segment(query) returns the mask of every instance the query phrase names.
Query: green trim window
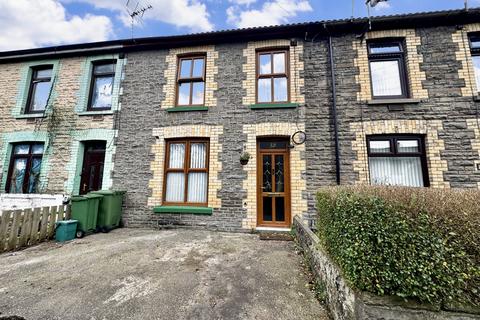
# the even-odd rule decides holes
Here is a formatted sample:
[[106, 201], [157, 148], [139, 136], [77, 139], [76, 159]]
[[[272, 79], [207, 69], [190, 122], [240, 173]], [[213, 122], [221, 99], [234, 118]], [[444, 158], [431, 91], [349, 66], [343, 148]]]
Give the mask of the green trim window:
[[48, 103], [51, 92], [52, 87], [52, 83], [53, 65], [43, 65], [45, 66], [32, 67], [32, 76], [30, 80], [29, 91], [27, 100], [27, 104], [25, 109], [25, 113], [29, 114], [34, 113], [43, 113], [45, 110]]
[[37, 193], [39, 188], [40, 174], [44, 149], [44, 143], [37, 143], [23, 142], [14, 144], [10, 162], [6, 187], [6, 193]]
[[206, 56], [203, 54], [199, 55], [184, 57], [180, 57], [178, 60], [177, 90], [176, 106], [204, 106], [205, 96], [205, 84], [206, 62]]
[[256, 104], [273, 104], [287, 103], [290, 101], [289, 64], [289, 53], [288, 49], [267, 50], [257, 51], [256, 82]]
[[90, 111], [95, 111], [110, 110], [112, 107], [113, 93], [116, 64], [116, 60], [104, 60], [93, 63], [90, 87], [89, 100], [87, 110]]

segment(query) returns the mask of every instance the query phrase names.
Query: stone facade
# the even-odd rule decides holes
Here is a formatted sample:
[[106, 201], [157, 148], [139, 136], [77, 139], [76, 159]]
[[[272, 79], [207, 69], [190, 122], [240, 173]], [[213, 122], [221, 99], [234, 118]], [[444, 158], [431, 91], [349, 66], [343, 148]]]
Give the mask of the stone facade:
[[[127, 42], [124, 54], [103, 54], [91, 56], [0, 64], [0, 180], [4, 188], [13, 141], [43, 141], [49, 146], [44, 157], [41, 180], [44, 191], [72, 193], [78, 190], [83, 151], [82, 141], [97, 139], [108, 141], [103, 187], [127, 190], [124, 219], [128, 226], [160, 226], [173, 224], [225, 230], [248, 231], [257, 227], [256, 140], [265, 136], [288, 137], [300, 130], [307, 132], [306, 144], [290, 146], [292, 216], [315, 219], [315, 193], [319, 187], [337, 184], [332, 84], [335, 80], [340, 178], [340, 184], [370, 183], [366, 138], [371, 135], [392, 134], [416, 134], [424, 137], [430, 187], [439, 188], [478, 188], [480, 184], [479, 104], [468, 40], [469, 33], [480, 31], [480, 23], [469, 23], [462, 27], [454, 24], [433, 26], [409, 21], [403, 29], [389, 28], [358, 34], [357, 30], [331, 33], [335, 71], [330, 67], [328, 34], [319, 25], [295, 26], [252, 31], [243, 30], [238, 38], [229, 33], [216, 39], [215, 34], [188, 36], [196, 41], [175, 42], [177, 38], [166, 38], [147, 50]], [[213, 209], [212, 215], [176, 214], [154, 214], [153, 209], [163, 205], [165, 139], [203, 137], [210, 138], [208, 206]], [[368, 39], [403, 39], [405, 44], [405, 61], [410, 99], [382, 102], [372, 99], [367, 47]], [[256, 54], [258, 50], [274, 48], [289, 49], [290, 103], [271, 108], [256, 104]], [[176, 106], [178, 58], [187, 54], [204, 54], [206, 58], [205, 107], [188, 110]], [[114, 106], [109, 112], [85, 112], [92, 61], [117, 58]], [[32, 65], [52, 63], [56, 75], [51, 104], [43, 118], [22, 114]], [[246, 150], [253, 156], [244, 168], [239, 161], [240, 155]], [[297, 30], [282, 36], [282, 30]], [[307, 28], [321, 28], [319, 34]], [[53, 115], [58, 120], [52, 124]]]
[[[83, 156], [83, 148], [80, 142], [91, 140], [105, 140], [108, 145], [105, 166], [103, 188], [107, 189], [112, 186], [111, 175], [113, 168], [114, 143], [116, 120], [115, 111], [119, 110], [120, 81], [123, 68], [123, 59], [118, 59], [118, 55], [83, 57], [13, 63], [0, 65], [0, 171], [1, 191], [5, 190], [6, 183], [12, 149], [12, 143], [34, 141], [43, 142], [45, 146], [40, 177], [40, 193], [51, 193], [78, 194], [80, 183], [79, 179]], [[117, 59], [117, 73], [115, 83], [113, 111], [86, 112], [86, 101], [89, 91], [91, 70], [90, 66], [93, 61], [106, 58]], [[24, 111], [27, 100], [29, 84], [32, 74], [32, 67], [46, 64], [53, 65], [52, 86], [51, 98], [45, 112], [41, 114], [25, 114]], [[83, 102], [85, 107], [79, 107]]]
[[[335, 184], [335, 151], [332, 116], [332, 77], [328, 52], [328, 41], [324, 39], [297, 39], [297, 47], [290, 46], [291, 41], [274, 39], [241, 43], [216, 44], [204, 47], [132, 53], [128, 57], [122, 101], [122, 123], [118, 142], [114, 186], [125, 186], [129, 192], [125, 206], [126, 221], [129, 226], [174, 224], [207, 227], [216, 229], [244, 231], [255, 229], [257, 224], [256, 183], [256, 140], [263, 136], [288, 136], [301, 129], [307, 133], [307, 143], [291, 149], [292, 203], [292, 216], [297, 215], [309, 220], [315, 216], [315, 191], [320, 187]], [[430, 186], [437, 188], [479, 187], [480, 177], [476, 165], [480, 160], [477, 129], [474, 125], [477, 106], [472, 96], [465, 94], [466, 81], [462, 73], [462, 62], [458, 54], [460, 47], [454, 36], [458, 31], [454, 26], [436, 27], [368, 32], [363, 41], [353, 34], [332, 37], [337, 88], [337, 102], [341, 179], [342, 184], [369, 183], [368, 157], [366, 150], [366, 136], [382, 134], [416, 134], [425, 136], [428, 173]], [[195, 137], [208, 137], [218, 145], [219, 154], [210, 154], [214, 170], [210, 177], [217, 178], [215, 186], [209, 184], [209, 202], [214, 198], [212, 216], [201, 216], [190, 214], [153, 214], [152, 207], [162, 205], [165, 138]], [[367, 51], [365, 39], [392, 38], [404, 38], [406, 45], [406, 60], [411, 97], [416, 100], [405, 101], [393, 108], [387, 104], [370, 104], [371, 98]], [[255, 104], [255, 55], [258, 48], [289, 47], [292, 80], [298, 84], [291, 86], [291, 102], [300, 103], [299, 107], [292, 109], [251, 110], [248, 106]], [[208, 111], [169, 112], [174, 96], [177, 55], [186, 52], [204, 53], [213, 57], [213, 79], [207, 79], [207, 86], [211, 88], [215, 103], [210, 105]], [[238, 159], [243, 150], [254, 156], [244, 168], [239, 165]], [[137, 155], [134, 160], [129, 155], [133, 153]]]
[[[164, 101], [168, 101], [167, 94], [171, 95], [171, 78], [162, 76], [173, 70], [171, 63], [177, 60], [172, 52], [181, 53], [185, 50], [162, 50], [129, 54], [123, 86], [121, 128], [118, 141], [114, 179], [114, 187], [127, 189], [125, 208], [125, 221], [128, 226], [161, 226], [171, 224], [202, 227], [223, 230], [248, 231], [256, 228], [256, 176], [252, 173], [255, 151], [251, 152], [253, 158], [245, 168], [238, 161], [242, 152], [255, 146], [257, 137], [268, 135], [288, 136], [304, 126], [305, 105], [292, 109], [253, 110], [249, 108], [250, 102], [243, 99], [247, 95], [246, 80], [250, 76], [247, 70], [248, 58], [245, 54], [249, 45], [253, 48], [263, 47], [263, 42], [257, 45], [244, 43], [219, 44], [214, 46], [215, 65], [219, 67], [212, 80], [207, 79], [206, 87], [210, 87], [208, 81], [214, 81], [216, 88], [212, 93], [216, 103], [208, 106], [208, 111], [171, 112]], [[165, 138], [205, 137], [210, 138], [210, 163], [208, 201], [213, 213], [210, 217], [191, 214], [154, 214], [152, 207], [162, 205], [164, 172]], [[305, 180], [297, 178], [305, 173], [305, 161], [304, 146], [294, 147], [291, 153], [296, 184], [293, 201], [298, 214], [306, 213]], [[202, 51], [196, 48], [195, 53], [209, 53], [212, 46], [206, 46]], [[297, 52], [297, 60], [303, 59], [303, 53]], [[303, 93], [303, 85], [297, 89]]]

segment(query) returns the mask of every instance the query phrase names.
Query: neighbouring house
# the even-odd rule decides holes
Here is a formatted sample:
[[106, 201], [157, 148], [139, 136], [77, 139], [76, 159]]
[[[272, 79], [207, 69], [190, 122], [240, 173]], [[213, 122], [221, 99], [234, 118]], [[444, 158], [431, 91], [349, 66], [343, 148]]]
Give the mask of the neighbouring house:
[[316, 22], [175, 36], [123, 40], [0, 53], [0, 100], [2, 187], [6, 192], [60, 192], [74, 194], [98, 188], [127, 190], [124, 206], [124, 223], [131, 227], [171, 225], [199, 226], [222, 230], [247, 231], [264, 228], [289, 229], [294, 215], [311, 221], [315, 215], [315, 192], [320, 186], [365, 183], [440, 188], [478, 188], [480, 184], [480, 127], [478, 94], [480, 87], [480, 9], [470, 9], [361, 19]]
[[35, 50], [25, 50], [1, 54], [0, 63], [0, 179], [1, 183], [0, 208], [6, 209], [55, 205], [61, 204], [65, 195], [76, 195], [103, 188], [112, 188], [113, 159], [115, 151], [114, 138], [117, 132], [116, 115], [119, 109], [119, 92], [124, 59], [120, 58], [119, 53], [102, 52], [104, 45], [99, 45], [90, 56], [87, 49], [82, 54], [74, 50], [75, 54], [71, 56], [50, 54]]

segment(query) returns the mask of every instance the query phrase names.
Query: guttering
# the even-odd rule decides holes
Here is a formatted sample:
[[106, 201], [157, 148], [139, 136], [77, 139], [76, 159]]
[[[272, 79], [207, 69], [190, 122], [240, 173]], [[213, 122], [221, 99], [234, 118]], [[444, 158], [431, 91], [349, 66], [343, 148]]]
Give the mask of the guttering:
[[[334, 129], [335, 153], [336, 177], [336, 181], [337, 185], [341, 185], [341, 173], [340, 152], [338, 130], [337, 109], [336, 76], [334, 59], [334, 55], [332, 41], [332, 36], [329, 35], [328, 39], [329, 49], [329, 54], [332, 84], [332, 113]], [[325, 25], [325, 29], [328, 33], [326, 26]]]
[[[363, 33], [368, 18], [357, 18], [355, 19], [332, 20], [262, 27], [224, 30], [194, 34], [154, 37], [116, 40], [41, 48], [4, 52], [0, 52], [0, 64], [15, 61], [66, 57], [124, 52], [131, 52], [179, 47], [185, 46], [254, 41], [272, 38], [282, 38], [303, 37], [306, 32], [313, 31], [317, 32], [321, 26], [328, 26], [328, 30], [320, 29], [318, 36], [329, 36], [350, 33]], [[467, 11], [457, 10], [404, 14], [388, 16], [372, 17], [373, 30], [408, 28], [465, 24], [480, 22], [480, 8], [472, 8]]]

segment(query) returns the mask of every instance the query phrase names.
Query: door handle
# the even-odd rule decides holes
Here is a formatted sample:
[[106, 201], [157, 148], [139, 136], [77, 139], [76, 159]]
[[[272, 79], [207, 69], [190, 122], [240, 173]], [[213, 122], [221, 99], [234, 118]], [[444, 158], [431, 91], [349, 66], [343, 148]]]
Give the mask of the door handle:
[[269, 192], [271, 193], [266, 193], [267, 197], [283, 196], [283, 193], [275, 192]]

